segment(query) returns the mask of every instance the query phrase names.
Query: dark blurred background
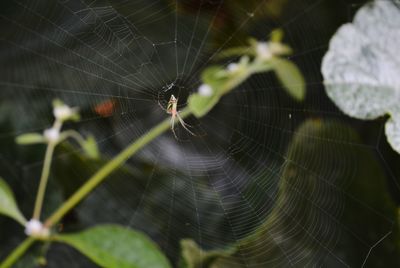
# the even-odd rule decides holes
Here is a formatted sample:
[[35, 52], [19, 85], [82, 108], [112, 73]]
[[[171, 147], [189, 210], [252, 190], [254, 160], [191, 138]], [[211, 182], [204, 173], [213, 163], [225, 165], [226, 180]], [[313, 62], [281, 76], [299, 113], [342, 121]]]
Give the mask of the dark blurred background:
[[[388, 145], [383, 132], [384, 118], [368, 122], [351, 119], [340, 112], [325, 94], [320, 71], [322, 57], [328, 49], [329, 41], [340, 25], [351, 21], [355, 13], [366, 1], [297, 0], [252, 0], [242, 1], [212, 0], [53, 1], [11, 1], [0, 2], [0, 149], [0, 174], [12, 187], [25, 215], [31, 215], [44, 153], [44, 146], [17, 146], [13, 140], [17, 135], [28, 132], [41, 132], [52, 124], [51, 100], [58, 97], [70, 105], [80, 107], [82, 121], [65, 126], [85, 134], [93, 133], [103, 154], [102, 160], [94, 161], [85, 157], [74, 144], [64, 144], [56, 152], [45, 204], [45, 216], [50, 213], [101, 165], [168, 115], [158, 105], [166, 106], [171, 93], [179, 97], [179, 108], [186, 106], [186, 97], [200, 85], [200, 72], [207, 66], [218, 63], [228, 64], [214, 59], [217, 53], [228, 47], [245, 44], [249, 36], [266, 41], [274, 28], [282, 28], [285, 33], [284, 41], [293, 48], [294, 54], [290, 57], [300, 68], [307, 82], [307, 94], [304, 102], [297, 102], [289, 97], [272, 74], [255, 75], [226, 97], [203, 119], [189, 118], [187, 122], [194, 127], [195, 137], [178, 128], [178, 140], [169, 132], [158, 138], [121, 168], [64, 219], [58, 228], [63, 232], [75, 231], [103, 222], [115, 222], [141, 230], [150, 236], [176, 265], [180, 255], [179, 240], [190, 237], [206, 250], [225, 248], [239, 243], [242, 253], [222, 261], [232, 265], [262, 267], [312, 266], [335, 267], [347, 266], [394, 267], [400, 266], [397, 208], [400, 198], [399, 190], [400, 158]], [[48, 267], [95, 267], [90, 261], [67, 247], [55, 244], [48, 249], [37, 245], [20, 263], [18, 267], [38, 267], [38, 256], [46, 255]], [[4, 258], [24, 237], [23, 230], [8, 218], [0, 217], [0, 258]]]

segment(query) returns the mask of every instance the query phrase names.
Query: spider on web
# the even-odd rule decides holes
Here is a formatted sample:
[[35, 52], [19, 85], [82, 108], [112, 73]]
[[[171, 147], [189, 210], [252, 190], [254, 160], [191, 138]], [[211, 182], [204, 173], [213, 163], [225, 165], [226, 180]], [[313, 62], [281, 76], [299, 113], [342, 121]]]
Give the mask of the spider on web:
[[177, 108], [178, 102], [178, 98], [177, 98], [173, 95], [172, 94], [168, 102], [166, 110], [163, 106], [162, 106], [160, 102], [158, 102], [159, 105], [166, 113], [171, 115], [171, 121], [170, 119], [171, 125], [171, 129], [176, 139], [179, 139], [176, 134], [175, 129], [175, 119], [177, 118], [184, 129], [191, 134], [191, 135], [196, 136], [188, 127], [192, 127], [189, 124], [185, 123], [181, 116], [180, 116], [179, 112]]

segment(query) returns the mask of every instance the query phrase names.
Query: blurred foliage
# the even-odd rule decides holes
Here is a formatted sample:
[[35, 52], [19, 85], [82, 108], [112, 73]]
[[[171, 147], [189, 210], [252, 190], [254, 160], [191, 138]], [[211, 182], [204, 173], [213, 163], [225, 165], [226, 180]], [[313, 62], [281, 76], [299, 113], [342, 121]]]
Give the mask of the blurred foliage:
[[201, 77], [203, 84], [199, 88], [198, 92], [190, 95], [188, 99], [188, 106], [193, 114], [198, 118], [202, 117], [208, 113], [219, 101], [222, 96], [229, 93], [251, 76], [255, 74], [273, 71], [285, 90], [294, 98], [299, 101], [304, 100], [305, 92], [305, 81], [299, 69], [290, 61], [282, 57], [292, 53], [291, 47], [281, 43], [283, 32], [279, 30], [275, 30], [272, 34], [272, 39], [268, 42], [260, 42], [251, 38], [247, 47], [236, 47], [221, 52], [221, 57], [230, 57], [235, 56], [240, 58], [237, 63], [231, 63], [226, 67], [219, 65], [211, 66], [207, 68], [202, 72]]
[[[387, 187], [383, 171], [368, 149], [359, 146], [359, 138], [353, 130], [344, 124], [333, 121], [309, 120], [300, 126], [288, 148], [287, 159], [279, 187], [279, 196], [274, 209], [263, 224], [255, 230], [253, 234], [234, 245], [237, 249], [227, 257], [229, 251], [221, 251], [220, 256], [205, 252], [198, 258], [200, 249], [190, 251], [192, 256], [183, 256], [186, 262], [191, 262], [185, 267], [286, 267], [291, 266], [300, 267], [317, 266], [340, 267], [344, 266], [359, 267], [365, 263], [365, 267], [399, 266], [400, 241], [399, 224], [397, 216], [397, 209], [391, 198], [386, 192]], [[188, 254], [186, 245], [182, 249]]]
[[[347, 1], [262, 1], [266, 3], [283, 3], [272, 18], [261, 8], [252, 19], [247, 12], [256, 10], [253, 5], [261, 1], [222, 1], [227, 11], [216, 16], [215, 1], [208, 1], [212, 8], [199, 8], [190, 1], [180, 2], [193, 7], [179, 10], [178, 47], [169, 44], [174, 38], [175, 10], [170, 0], [160, 1], [89, 1], [95, 6], [108, 6], [93, 13], [76, 11], [86, 8], [84, 2], [64, 1], [62, 10], [59, 1], [24, 1], [40, 15], [36, 17], [14, 1], [1, 1], [1, 41], [0, 46], [2, 63], [0, 99], [0, 172], [13, 190], [24, 215], [30, 215], [44, 152], [43, 146], [24, 147], [14, 144], [14, 137], [21, 133], [40, 131], [49, 126], [52, 120], [49, 104], [56, 96], [82, 108], [83, 122], [72, 125], [82, 134], [93, 133], [104, 155], [98, 160], [91, 159], [71, 144], [57, 150], [45, 208], [45, 216], [52, 211], [110, 157], [166, 115], [158, 110], [157, 99], [162, 103], [177, 91], [186, 96], [199, 83], [198, 74], [209, 61], [216, 48], [245, 44], [247, 35], [263, 39], [270, 30], [281, 26], [286, 34], [284, 41], [293, 47], [294, 54], [291, 58], [302, 70], [307, 82], [307, 96], [304, 103], [296, 103], [282, 91], [279, 82], [273, 75], [258, 75], [230, 94], [201, 121], [201, 126], [208, 135], [176, 147], [167, 136], [161, 137], [123, 167], [67, 216], [57, 228], [62, 232], [71, 232], [110, 221], [141, 230], [150, 236], [168, 256], [173, 264], [177, 264], [181, 239], [190, 238], [182, 243], [187, 266], [195, 267], [200, 264], [239, 266], [257, 260], [284, 265], [286, 260], [297, 261], [301, 253], [305, 254], [302, 264], [315, 261], [322, 266], [339, 267], [337, 256], [351, 265], [360, 266], [372, 245], [390, 231], [390, 235], [372, 249], [365, 267], [397, 266], [397, 227], [394, 220], [394, 205], [388, 194], [388, 190], [399, 204], [400, 158], [379, 135], [384, 121], [362, 122], [344, 117], [325, 94], [321, 81], [320, 64], [329, 40], [340, 25], [349, 21], [363, 0]], [[46, 255], [48, 267], [95, 267], [93, 263], [65, 245], [55, 244], [47, 251], [39, 247], [33, 248], [17, 267], [36, 267], [40, 256]], [[23, 239], [23, 230], [11, 220], [0, 216], [0, 237], [0, 259]], [[105, 28], [90, 22], [83, 28], [81, 19], [87, 18], [92, 22], [96, 15], [112, 29], [134, 29], [135, 42], [120, 42], [128, 39], [126, 31], [115, 31], [113, 39]], [[303, 129], [311, 132], [304, 135], [297, 135], [289, 150], [291, 163], [285, 151], [294, 131], [305, 118], [323, 117], [322, 121], [309, 121]], [[62, 26], [82, 38], [89, 47], [57, 31], [40, 16]], [[68, 50], [42, 41], [27, 30], [23, 31], [21, 25], [52, 37]], [[95, 107], [111, 99], [117, 104], [103, 117]], [[361, 136], [361, 140], [345, 125], [328, 122], [327, 116], [346, 121]], [[287, 258], [278, 247], [292, 248], [297, 246], [311, 251], [294, 252]], [[186, 173], [185, 159], [196, 159], [193, 173]], [[31, 53], [42, 49], [57, 61], [50, 61]], [[96, 34], [110, 35], [108, 42], [99, 44]], [[118, 68], [105, 59], [99, 57], [96, 51], [113, 58]], [[92, 63], [70, 54], [71, 50], [85, 55]], [[218, 163], [218, 167], [201, 166], [211, 159]], [[162, 91], [173, 81], [176, 85], [164, 96]], [[313, 169], [322, 174], [323, 181], [310, 174]], [[175, 60], [181, 68], [189, 57], [187, 68], [175, 69]], [[383, 175], [371, 151], [385, 170]], [[4, 18], [16, 19], [20, 26], [11, 23]], [[327, 226], [321, 230], [307, 229], [313, 226]], [[323, 240], [331, 230], [334, 235], [328, 237], [334, 241]], [[132, 90], [136, 83], [143, 85], [140, 90]], [[318, 244], [305, 230], [322, 241]], [[232, 184], [231, 178], [235, 178], [235, 187], [222, 187]], [[119, 75], [104, 71], [103, 65]], [[79, 69], [69, 68], [59, 63], [66, 63]], [[158, 95], [153, 101], [146, 93]], [[295, 164], [304, 165], [310, 172], [305, 171]], [[322, 211], [311, 205], [321, 203]], [[189, 119], [194, 126], [200, 125], [196, 120]], [[284, 174], [282, 182], [275, 173]], [[323, 135], [329, 139], [311, 139]], [[276, 235], [286, 231], [284, 239]], [[248, 258], [240, 256], [240, 251], [248, 254]], [[239, 29], [245, 18], [250, 20]], [[123, 14], [123, 18], [115, 14], [115, 10]], [[278, 186], [280, 195], [275, 199]], [[183, 97], [180, 105], [186, 105]]]
[[181, 259], [178, 267], [187, 268], [208, 267], [219, 258], [227, 257], [234, 252], [234, 248], [225, 250], [214, 250], [206, 251], [201, 249], [196, 243], [196, 242], [190, 239], [182, 239], [180, 245], [181, 243]]

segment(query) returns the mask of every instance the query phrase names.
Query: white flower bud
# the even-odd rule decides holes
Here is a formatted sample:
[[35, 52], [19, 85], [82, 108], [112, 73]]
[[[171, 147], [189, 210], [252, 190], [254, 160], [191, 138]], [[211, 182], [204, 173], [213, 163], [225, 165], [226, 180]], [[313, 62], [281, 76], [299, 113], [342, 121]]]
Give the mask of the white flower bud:
[[198, 91], [200, 95], [208, 97], [212, 95], [213, 94], [213, 90], [212, 87], [206, 84], [202, 84], [198, 89]]
[[46, 129], [43, 134], [47, 141], [53, 143], [57, 142], [59, 140], [60, 136], [60, 134], [59, 129], [55, 128], [49, 128], [51, 129]]
[[25, 231], [26, 235], [34, 237], [40, 237], [45, 238], [43, 237], [48, 237], [50, 233], [48, 228], [44, 227], [42, 223], [38, 220], [34, 219], [32, 219], [26, 223], [25, 227]]
[[236, 63], [231, 63], [227, 66], [227, 70], [230, 72], [235, 72], [239, 69], [239, 65]]
[[68, 119], [74, 114], [74, 110], [73, 109], [66, 105], [62, 105], [54, 108], [53, 113], [56, 119], [63, 121]]
[[261, 59], [266, 60], [271, 59], [273, 55], [271, 51], [268, 43], [264, 42], [259, 42], [257, 45], [257, 54]]

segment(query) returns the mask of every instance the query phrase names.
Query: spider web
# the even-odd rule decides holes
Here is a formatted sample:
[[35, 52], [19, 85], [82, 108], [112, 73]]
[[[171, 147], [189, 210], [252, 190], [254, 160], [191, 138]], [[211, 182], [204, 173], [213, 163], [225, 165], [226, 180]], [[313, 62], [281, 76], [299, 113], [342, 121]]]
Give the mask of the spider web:
[[[191, 118], [187, 120], [196, 136], [192, 136], [177, 125], [178, 140], [169, 132], [156, 139], [129, 162], [126, 170], [103, 184], [78, 207], [74, 215], [83, 227], [103, 222], [116, 222], [142, 230], [158, 243], [175, 264], [181, 238], [191, 238], [204, 249], [225, 248], [255, 234], [259, 234], [249, 246], [227, 262], [245, 267], [330, 266], [364, 266], [370, 257], [394, 231], [394, 220], [350, 190], [351, 186], [364, 168], [356, 159], [358, 154], [379, 153], [380, 136], [376, 137], [376, 144], [365, 144], [339, 128], [332, 128], [332, 133], [320, 136], [317, 131], [306, 130], [296, 135], [306, 146], [287, 151], [298, 126], [307, 118], [326, 118], [344, 122], [343, 116], [325, 99], [319, 71], [320, 57], [327, 48], [326, 37], [333, 33], [317, 10], [325, 1], [302, 1], [298, 7], [288, 6], [288, 15], [278, 20], [261, 7], [270, 1], [262, 1], [244, 8], [227, 9], [228, 1], [144, 1], [11, 1], [1, 19], [4, 31], [0, 42], [2, 69], [0, 76], [1, 98], [20, 103], [13, 111], [19, 131], [0, 133], [0, 139], [12, 138], [21, 133], [44, 130], [49, 126], [50, 104], [55, 97], [80, 108], [84, 119], [76, 125], [82, 133], [94, 133], [102, 152], [107, 156], [112, 156], [168, 116], [160, 106], [165, 107], [172, 93], [179, 98], [178, 109], [186, 107], [186, 97], [200, 86], [200, 73], [205, 67], [215, 63], [215, 55], [232, 44], [245, 44], [247, 34], [265, 40], [272, 29], [280, 26], [285, 30], [287, 42], [294, 46], [295, 54], [290, 58], [301, 66], [307, 77], [307, 105], [298, 104], [287, 96], [272, 75], [256, 75], [229, 94], [204, 119]], [[57, 245], [47, 253], [50, 267], [88, 267], [93, 265], [72, 250]], [[9, 169], [22, 168], [23, 172], [14, 179], [25, 185], [25, 194], [33, 200], [36, 186], [28, 177], [41, 169], [42, 162], [10, 163], [5, 155], [0, 161]], [[381, 228], [372, 235], [360, 233], [356, 227], [343, 220], [347, 206], [380, 223]], [[68, 171], [75, 183], [84, 181], [97, 167], [87, 166], [84, 173], [69, 167]], [[58, 152], [54, 160], [55, 168], [67, 163], [73, 153]], [[360, 253], [352, 259], [348, 259], [345, 254], [347, 241]], [[231, 28], [222, 27], [232, 18], [236, 20]], [[321, 38], [313, 35], [313, 27], [324, 34]], [[308, 151], [322, 147], [324, 151]]]

